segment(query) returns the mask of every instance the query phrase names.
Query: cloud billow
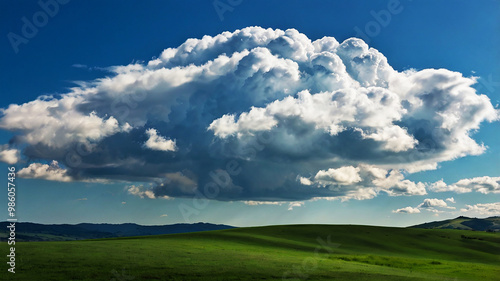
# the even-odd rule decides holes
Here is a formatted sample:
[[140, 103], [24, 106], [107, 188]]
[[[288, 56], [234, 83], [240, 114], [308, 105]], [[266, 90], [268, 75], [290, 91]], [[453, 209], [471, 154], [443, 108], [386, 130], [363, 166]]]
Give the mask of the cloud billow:
[[[313, 41], [293, 28], [285, 31], [256, 27], [195, 39], [189, 39], [179, 47], [165, 49], [160, 56], [146, 63], [110, 67], [110, 76], [84, 83], [57, 97], [44, 96], [22, 105], [11, 105], [1, 111], [0, 128], [16, 133], [11, 145], [2, 149], [15, 156], [17, 146], [22, 148], [23, 159], [64, 162], [66, 170], [59, 173], [74, 180], [103, 179], [152, 183], [151, 188], [145, 191], [134, 185], [133, 194], [147, 194], [148, 198], [193, 196], [213, 180], [213, 173], [221, 175], [229, 161], [238, 161], [239, 173], [230, 176], [214, 199], [223, 200], [265, 201], [302, 200], [320, 197], [368, 199], [383, 191], [392, 196], [426, 194], [424, 185], [404, 179], [404, 173], [435, 169], [439, 162], [482, 153], [486, 148], [472, 139], [471, 134], [485, 121], [494, 122], [499, 116], [487, 96], [478, 94], [472, 86], [477, 79], [444, 69], [429, 69], [398, 72], [389, 65], [385, 56], [359, 39], [351, 38], [340, 43], [330, 36]], [[78, 161], [69, 161], [68, 153], [76, 154]], [[37, 171], [46, 166], [37, 165], [30, 170]]]

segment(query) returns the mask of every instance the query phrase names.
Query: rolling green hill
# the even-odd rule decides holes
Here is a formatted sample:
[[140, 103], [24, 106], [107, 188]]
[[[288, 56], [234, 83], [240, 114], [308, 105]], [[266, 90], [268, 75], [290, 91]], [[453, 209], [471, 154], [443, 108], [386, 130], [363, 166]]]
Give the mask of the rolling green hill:
[[413, 228], [436, 229], [459, 229], [466, 230], [489, 231], [496, 232], [500, 231], [500, 217], [496, 216], [482, 219], [480, 218], [472, 218], [461, 216], [454, 219], [439, 221], [431, 222], [418, 225], [412, 226]]
[[290, 225], [247, 228], [180, 234], [78, 241], [50, 242], [17, 242], [16, 258], [17, 256], [16, 273], [10, 280], [163, 280], [497, 280], [500, 275], [500, 233], [477, 232], [462, 230], [398, 228], [344, 225]]

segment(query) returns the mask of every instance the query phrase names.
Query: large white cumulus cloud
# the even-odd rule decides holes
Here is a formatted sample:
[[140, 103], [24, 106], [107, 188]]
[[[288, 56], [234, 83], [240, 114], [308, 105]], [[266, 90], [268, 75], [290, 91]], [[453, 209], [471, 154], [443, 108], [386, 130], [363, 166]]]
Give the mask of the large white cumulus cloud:
[[[477, 93], [472, 86], [476, 79], [445, 69], [429, 69], [398, 72], [390, 66], [385, 56], [359, 39], [352, 38], [340, 43], [330, 36], [313, 41], [296, 30], [278, 30], [250, 27], [244, 29], [196, 39], [189, 39], [179, 47], [165, 49], [159, 57], [146, 63], [112, 67], [110, 76], [85, 83], [58, 97], [45, 97], [20, 105], [12, 105], [1, 111], [0, 128], [17, 133], [10, 145], [21, 147], [25, 159], [55, 160], [66, 164], [67, 176], [73, 179], [100, 178], [150, 182], [154, 183], [148, 197], [177, 196], [190, 196], [203, 191], [206, 184], [230, 176], [214, 199], [257, 201], [299, 200], [322, 197], [367, 199], [383, 192], [393, 195], [426, 195], [425, 185], [404, 179], [404, 171], [411, 172], [435, 168], [439, 162], [482, 153], [487, 147], [476, 142], [470, 135], [485, 121], [495, 121], [499, 116], [487, 96]], [[222, 173], [230, 161], [237, 161], [238, 173]], [[68, 153], [77, 151], [78, 161], [68, 161]]]

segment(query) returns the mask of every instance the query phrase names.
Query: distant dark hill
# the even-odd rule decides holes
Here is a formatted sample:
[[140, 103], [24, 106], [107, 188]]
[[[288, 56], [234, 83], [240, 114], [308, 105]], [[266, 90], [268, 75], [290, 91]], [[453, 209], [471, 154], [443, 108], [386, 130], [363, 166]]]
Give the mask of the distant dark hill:
[[[144, 226], [131, 223], [119, 224], [101, 224], [83, 223], [74, 225], [66, 224], [50, 225], [22, 222], [16, 223], [16, 241], [54, 241], [75, 240], [137, 236], [170, 234], [205, 231], [229, 229], [234, 227], [226, 225], [222, 225], [206, 223], [184, 224], [163, 225], [151, 226]], [[7, 228], [8, 222], [0, 222], [0, 237], [3, 242], [7, 236]]]
[[500, 232], [500, 217], [498, 216], [490, 217], [482, 219], [480, 218], [472, 218], [461, 216], [454, 219], [440, 221], [436, 221], [413, 226], [411, 228], [437, 229], [455, 229], [468, 230], [485, 231]]

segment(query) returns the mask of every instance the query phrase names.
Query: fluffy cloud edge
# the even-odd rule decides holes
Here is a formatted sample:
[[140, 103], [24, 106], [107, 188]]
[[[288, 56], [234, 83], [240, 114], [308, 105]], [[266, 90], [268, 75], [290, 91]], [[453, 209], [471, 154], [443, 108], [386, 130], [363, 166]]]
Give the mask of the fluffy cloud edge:
[[500, 177], [481, 176], [483, 177], [478, 177], [462, 179], [453, 184], [448, 185], [442, 180], [432, 183], [429, 187], [430, 190], [436, 192], [445, 192], [468, 193], [474, 191], [485, 194], [489, 194], [492, 193], [496, 194], [500, 193]]
[[481, 214], [479, 215], [485, 215], [494, 216], [492, 215], [500, 216], [500, 202], [496, 202], [494, 203], [480, 203], [472, 205], [465, 205], [465, 208], [463, 208], [459, 211], [463, 212], [470, 213], [469, 212]]
[[446, 209], [453, 210], [457, 208], [450, 206], [445, 202], [447, 201], [453, 203], [455, 203], [454, 198], [447, 198], [446, 201], [441, 199], [435, 198], [425, 198], [422, 203], [419, 204], [415, 207], [407, 206], [409, 207], [402, 208], [395, 210], [391, 211], [394, 213], [403, 213], [414, 214], [421, 213], [421, 210], [426, 210], [426, 211], [435, 213], [436, 215], [444, 212], [443, 209]]
[[150, 128], [146, 130], [146, 135], [148, 136], [148, 140], [143, 144], [144, 147], [152, 150], [161, 151], [175, 151], [177, 150], [176, 141], [174, 140], [167, 139], [163, 136], [159, 135], [157, 130], [153, 128]]
[[297, 180], [303, 185], [312, 188], [327, 188], [345, 192], [345, 195], [339, 196], [342, 200], [355, 199], [361, 200], [364, 199], [370, 199], [374, 197], [380, 192], [384, 192], [390, 196], [399, 196], [426, 195], [427, 193], [425, 184], [421, 182], [415, 182], [405, 179], [401, 171], [393, 169], [389, 170], [371, 165], [362, 164], [356, 167], [352, 166], [344, 166], [336, 169], [332, 168], [318, 171], [315, 176], [307, 177], [299, 176]]
[[414, 214], [422, 212], [419, 210], [421, 209], [410, 207], [412, 206], [407, 206], [409, 207], [406, 207], [391, 211], [394, 213], [401, 213]]
[[10, 149], [8, 145], [1, 145], [0, 148], [0, 161], [12, 165], [18, 163], [20, 160], [21, 155], [20, 157], [21, 152], [17, 149], [15, 148], [11, 148]]
[[34, 163], [30, 164], [29, 166], [22, 169], [18, 172], [18, 176], [22, 178], [33, 179], [40, 179], [52, 181], [67, 182], [75, 181], [73, 177], [69, 175], [67, 170], [60, 167], [57, 161], [53, 160], [50, 164]]
[[164, 196], [157, 196], [154, 192], [152, 188], [141, 184], [140, 185], [136, 185], [132, 184], [133, 185], [128, 185], [124, 188], [128, 194], [142, 198], [153, 199], [164, 199], [168, 200], [173, 198], [168, 196], [162, 195]]

